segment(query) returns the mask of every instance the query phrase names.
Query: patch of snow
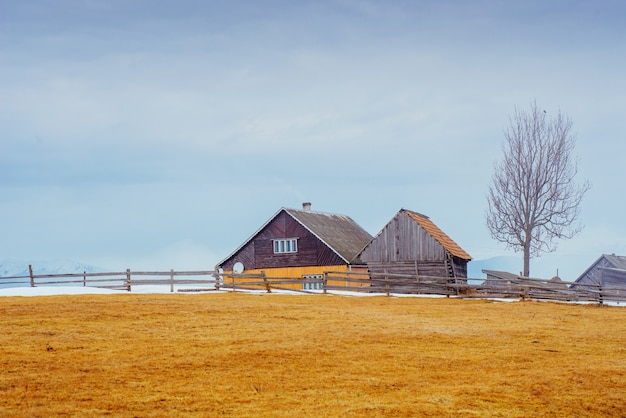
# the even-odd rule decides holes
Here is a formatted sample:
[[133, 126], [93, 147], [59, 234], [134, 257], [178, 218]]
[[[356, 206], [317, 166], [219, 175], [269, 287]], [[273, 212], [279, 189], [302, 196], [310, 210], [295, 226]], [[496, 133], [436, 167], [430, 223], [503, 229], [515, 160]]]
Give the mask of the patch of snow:
[[[17, 287], [0, 289], [0, 297], [24, 297], [93, 294], [198, 294], [234, 292], [271, 296], [276, 295], [299, 295], [316, 294], [323, 295], [323, 291], [297, 292], [275, 289], [269, 294], [265, 290], [223, 289], [217, 291], [211, 287], [202, 288], [185, 286], [175, 286], [174, 293], [170, 291], [170, 285], [138, 285], [132, 287], [132, 291], [107, 289], [94, 287], [72, 286], [57, 286]], [[366, 292], [333, 290], [328, 291], [325, 295], [334, 296], [369, 297], [387, 297], [387, 293], [370, 293]], [[487, 300], [493, 303], [510, 303], [522, 301], [518, 298], [469, 298], [459, 297], [459, 299], [472, 300]], [[389, 297], [405, 298], [409, 297], [418, 298], [443, 298], [447, 296], [441, 295], [406, 294], [390, 293]], [[543, 302], [550, 302], [576, 304], [597, 304], [597, 302], [569, 301], [547, 301]], [[604, 301], [606, 306], [625, 307], [626, 303], [622, 302]]]
[[77, 294], [113, 294], [128, 293], [128, 292], [116, 290], [106, 289], [91, 287], [67, 286], [42, 286], [38, 287], [16, 287], [0, 289], [0, 296], [26, 296], [24, 297], [36, 296], [72, 295]]
[[[92, 294], [171, 294], [170, 285], [138, 285], [132, 287], [132, 291], [108, 289], [104, 288], [76, 286], [42, 286], [30, 287], [26, 286], [18, 287], [4, 288], [0, 289], [0, 296], [42, 296], [65, 295]], [[192, 289], [188, 286], [175, 286], [174, 292], [180, 294], [192, 294], [205, 293], [208, 291], [214, 291], [214, 288], [205, 288], [200, 291], [196, 291], [200, 288], [193, 287], [194, 291], [183, 291], [187, 289]]]

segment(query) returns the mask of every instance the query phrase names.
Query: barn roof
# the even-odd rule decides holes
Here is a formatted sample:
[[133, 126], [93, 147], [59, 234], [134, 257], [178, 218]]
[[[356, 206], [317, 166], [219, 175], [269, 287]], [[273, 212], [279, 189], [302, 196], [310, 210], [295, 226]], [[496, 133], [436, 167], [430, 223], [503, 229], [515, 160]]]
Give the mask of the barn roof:
[[371, 240], [372, 236], [359, 225], [349, 217], [345, 215], [334, 214], [305, 210], [283, 209], [287, 213], [335, 252], [348, 263], [358, 261], [357, 257], [360, 252]]
[[222, 265], [252, 240], [269, 224], [283, 212], [290, 216], [315, 236], [347, 263], [360, 263], [358, 256], [360, 252], [371, 240], [372, 236], [353, 220], [349, 217], [345, 215], [327, 213], [308, 210], [298, 210], [285, 208], [283, 207], [269, 219], [253, 234], [245, 241], [232, 253], [217, 265]]
[[[481, 271], [487, 275], [487, 279], [492, 278], [514, 282], [518, 282], [523, 279], [540, 280], [545, 280], [540, 278], [534, 277], [536, 278], [530, 277], [524, 277], [520, 275], [504, 271], [491, 270], [487, 269], [484, 269]], [[554, 283], [560, 283], [563, 281], [558, 277], [556, 276], [547, 281]]]
[[616, 256], [615, 254], [607, 255], [606, 254], [602, 256], [611, 263], [609, 264], [613, 265], [613, 268], [617, 269], [626, 270], [626, 256]]
[[403, 209], [411, 219], [412, 219], [416, 222], [441, 245], [442, 245], [447, 252], [459, 258], [467, 260], [471, 260], [473, 258], [466, 252], [453, 240], [438, 227], [426, 216], [419, 213]]

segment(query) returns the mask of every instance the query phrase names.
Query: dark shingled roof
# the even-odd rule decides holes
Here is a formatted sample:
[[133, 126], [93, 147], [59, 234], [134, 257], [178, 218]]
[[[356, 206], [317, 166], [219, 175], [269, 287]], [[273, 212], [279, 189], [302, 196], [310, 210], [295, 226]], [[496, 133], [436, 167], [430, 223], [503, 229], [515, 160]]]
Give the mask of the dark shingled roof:
[[348, 216], [342, 215], [304, 210], [287, 209], [283, 208], [283, 210], [291, 216], [335, 252], [348, 263], [359, 263], [358, 255], [363, 248], [371, 241], [372, 236]]

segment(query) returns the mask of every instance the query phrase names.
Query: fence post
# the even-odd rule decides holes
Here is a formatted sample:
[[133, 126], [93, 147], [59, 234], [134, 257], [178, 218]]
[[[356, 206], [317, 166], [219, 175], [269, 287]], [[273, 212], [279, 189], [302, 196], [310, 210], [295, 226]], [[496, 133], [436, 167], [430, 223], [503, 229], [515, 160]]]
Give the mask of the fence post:
[[524, 301], [528, 299], [529, 299], [529, 285], [528, 281], [527, 281], [522, 278], [520, 282], [521, 288], [520, 286], [521, 295], [520, 295], [522, 300]]
[[213, 276], [215, 279], [215, 290], [218, 291], [219, 291], [220, 287], [220, 274], [218, 270], [214, 271]]
[[170, 274], [170, 292], [173, 293], [174, 291], [174, 271], [175, 270], [171, 269]]
[[31, 287], [35, 287], [34, 277], [33, 272], [32, 265], [29, 265], [29, 267], [30, 283]]
[[327, 292], [327, 285], [328, 281], [327, 272], [324, 272], [323, 275], [323, 293], [326, 294]]
[[264, 271], [262, 271], [261, 274], [262, 277], [266, 288], [268, 293], [271, 293], [271, 288], [268, 281]]
[[600, 282], [598, 286], [599, 291], [598, 295], [599, 301], [599, 305], [602, 306], [603, 306], [603, 302], [602, 287], [602, 283]]
[[83, 287], [86, 287], [86, 271], [84, 271], [83, 274]]
[[126, 275], [125, 286], [130, 293], [131, 290], [131, 278], [130, 269], [127, 269], [126, 271]]

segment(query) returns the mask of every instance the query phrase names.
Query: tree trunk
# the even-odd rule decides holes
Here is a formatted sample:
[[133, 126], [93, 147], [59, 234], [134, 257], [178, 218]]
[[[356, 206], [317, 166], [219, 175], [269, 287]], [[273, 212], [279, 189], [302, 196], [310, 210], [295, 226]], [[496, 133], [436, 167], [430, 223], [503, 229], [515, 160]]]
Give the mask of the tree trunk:
[[523, 276], [525, 277], [529, 277], [530, 252], [530, 243], [528, 242], [524, 244], [523, 251]]

